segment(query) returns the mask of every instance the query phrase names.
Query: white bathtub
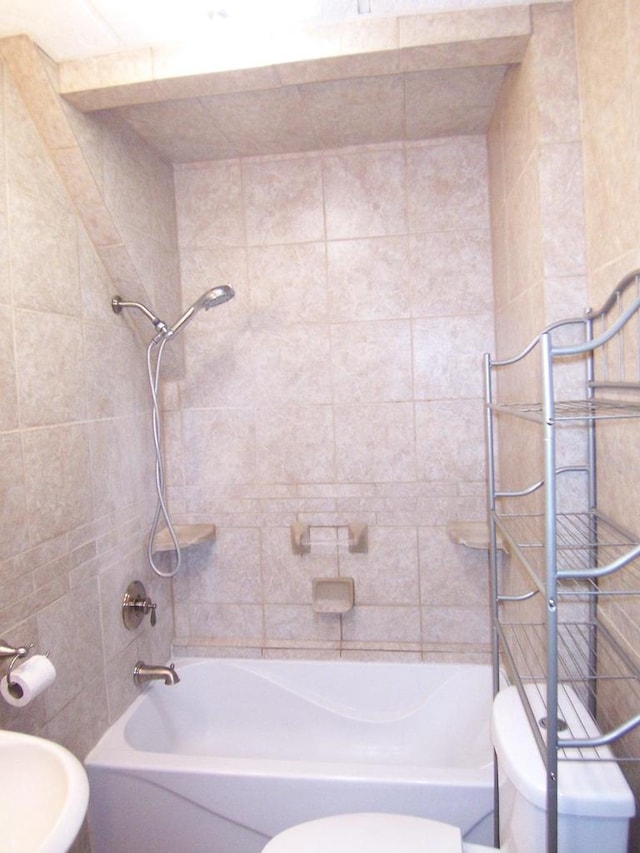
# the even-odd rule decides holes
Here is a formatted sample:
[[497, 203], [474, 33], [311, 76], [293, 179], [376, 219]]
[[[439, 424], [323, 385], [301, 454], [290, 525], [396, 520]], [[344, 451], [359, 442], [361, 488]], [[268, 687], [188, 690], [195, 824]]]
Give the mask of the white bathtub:
[[490, 742], [491, 675], [489, 667], [468, 665], [193, 659], [175, 661], [182, 682], [172, 687], [155, 681], [106, 733], [85, 760], [91, 791], [89, 812], [93, 853], [139, 853], [165, 851], [173, 853], [259, 853], [270, 837], [289, 826], [316, 817], [352, 811], [387, 811], [426, 816], [459, 825], [468, 841], [492, 843], [492, 750]]

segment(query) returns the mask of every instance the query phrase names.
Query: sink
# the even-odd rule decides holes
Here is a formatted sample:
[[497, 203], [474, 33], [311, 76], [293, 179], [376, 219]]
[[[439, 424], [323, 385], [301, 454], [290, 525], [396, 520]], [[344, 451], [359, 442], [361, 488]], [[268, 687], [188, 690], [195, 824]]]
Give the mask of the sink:
[[75, 839], [86, 814], [89, 792], [88, 780], [83, 766], [67, 749], [46, 739], [0, 729], [0, 853], [65, 853]]

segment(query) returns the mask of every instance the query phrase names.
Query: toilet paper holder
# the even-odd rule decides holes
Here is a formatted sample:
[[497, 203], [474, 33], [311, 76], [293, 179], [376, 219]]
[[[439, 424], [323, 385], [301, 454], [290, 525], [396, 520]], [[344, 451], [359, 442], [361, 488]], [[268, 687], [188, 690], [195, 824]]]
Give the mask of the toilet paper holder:
[[[18, 661], [28, 656], [34, 646], [33, 642], [27, 646], [12, 647], [5, 639], [0, 639], [0, 658], [12, 658], [9, 664], [7, 674], [7, 683], [11, 688], [12, 684], [11, 676], [14, 667]], [[47, 652], [47, 658], [49, 653]]]

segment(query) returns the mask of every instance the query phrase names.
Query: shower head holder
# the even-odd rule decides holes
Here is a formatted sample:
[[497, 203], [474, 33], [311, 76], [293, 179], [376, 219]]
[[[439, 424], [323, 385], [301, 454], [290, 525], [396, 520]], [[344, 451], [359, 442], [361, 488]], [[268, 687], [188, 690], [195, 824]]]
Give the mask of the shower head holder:
[[133, 301], [125, 301], [118, 294], [112, 298], [111, 302], [113, 313], [120, 314], [123, 308], [135, 308], [143, 313], [153, 324], [160, 335], [169, 335], [170, 331], [166, 324], [145, 306], [141, 303]]

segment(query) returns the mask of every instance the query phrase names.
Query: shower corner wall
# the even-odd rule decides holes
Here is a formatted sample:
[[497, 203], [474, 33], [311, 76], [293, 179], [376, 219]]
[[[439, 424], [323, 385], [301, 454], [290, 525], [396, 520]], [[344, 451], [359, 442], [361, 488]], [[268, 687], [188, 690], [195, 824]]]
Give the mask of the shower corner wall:
[[[0, 634], [15, 644], [34, 644], [35, 650], [49, 653], [58, 673], [54, 684], [22, 711], [0, 705], [0, 727], [46, 736], [61, 743], [82, 759], [105, 729], [137, 695], [130, 676], [137, 658], [167, 659], [173, 634], [171, 588], [158, 586], [145, 568], [144, 536], [152, 510], [152, 468], [147, 452], [150, 415], [145, 379], [144, 352], [130, 327], [112, 313], [109, 303], [116, 290], [110, 273], [120, 261], [121, 279], [148, 260], [158, 239], [169, 252], [173, 228], [174, 271], [177, 267], [172, 171], [142, 144], [58, 102], [39, 51], [24, 37], [0, 43], [0, 65], [3, 148], [1, 217], [3, 262], [0, 280], [0, 347], [2, 351], [0, 427], [2, 530], [0, 549]], [[95, 246], [85, 218], [87, 200], [79, 197], [88, 185], [73, 181], [85, 167], [91, 171], [125, 246]], [[132, 579], [141, 578], [160, 609], [157, 630], [147, 624], [134, 633], [125, 630], [120, 613], [121, 596]], [[171, 265], [158, 260], [144, 272], [147, 285], [158, 292], [169, 282]], [[42, 134], [48, 121], [53, 135]], [[89, 845], [83, 835], [77, 846]]]

